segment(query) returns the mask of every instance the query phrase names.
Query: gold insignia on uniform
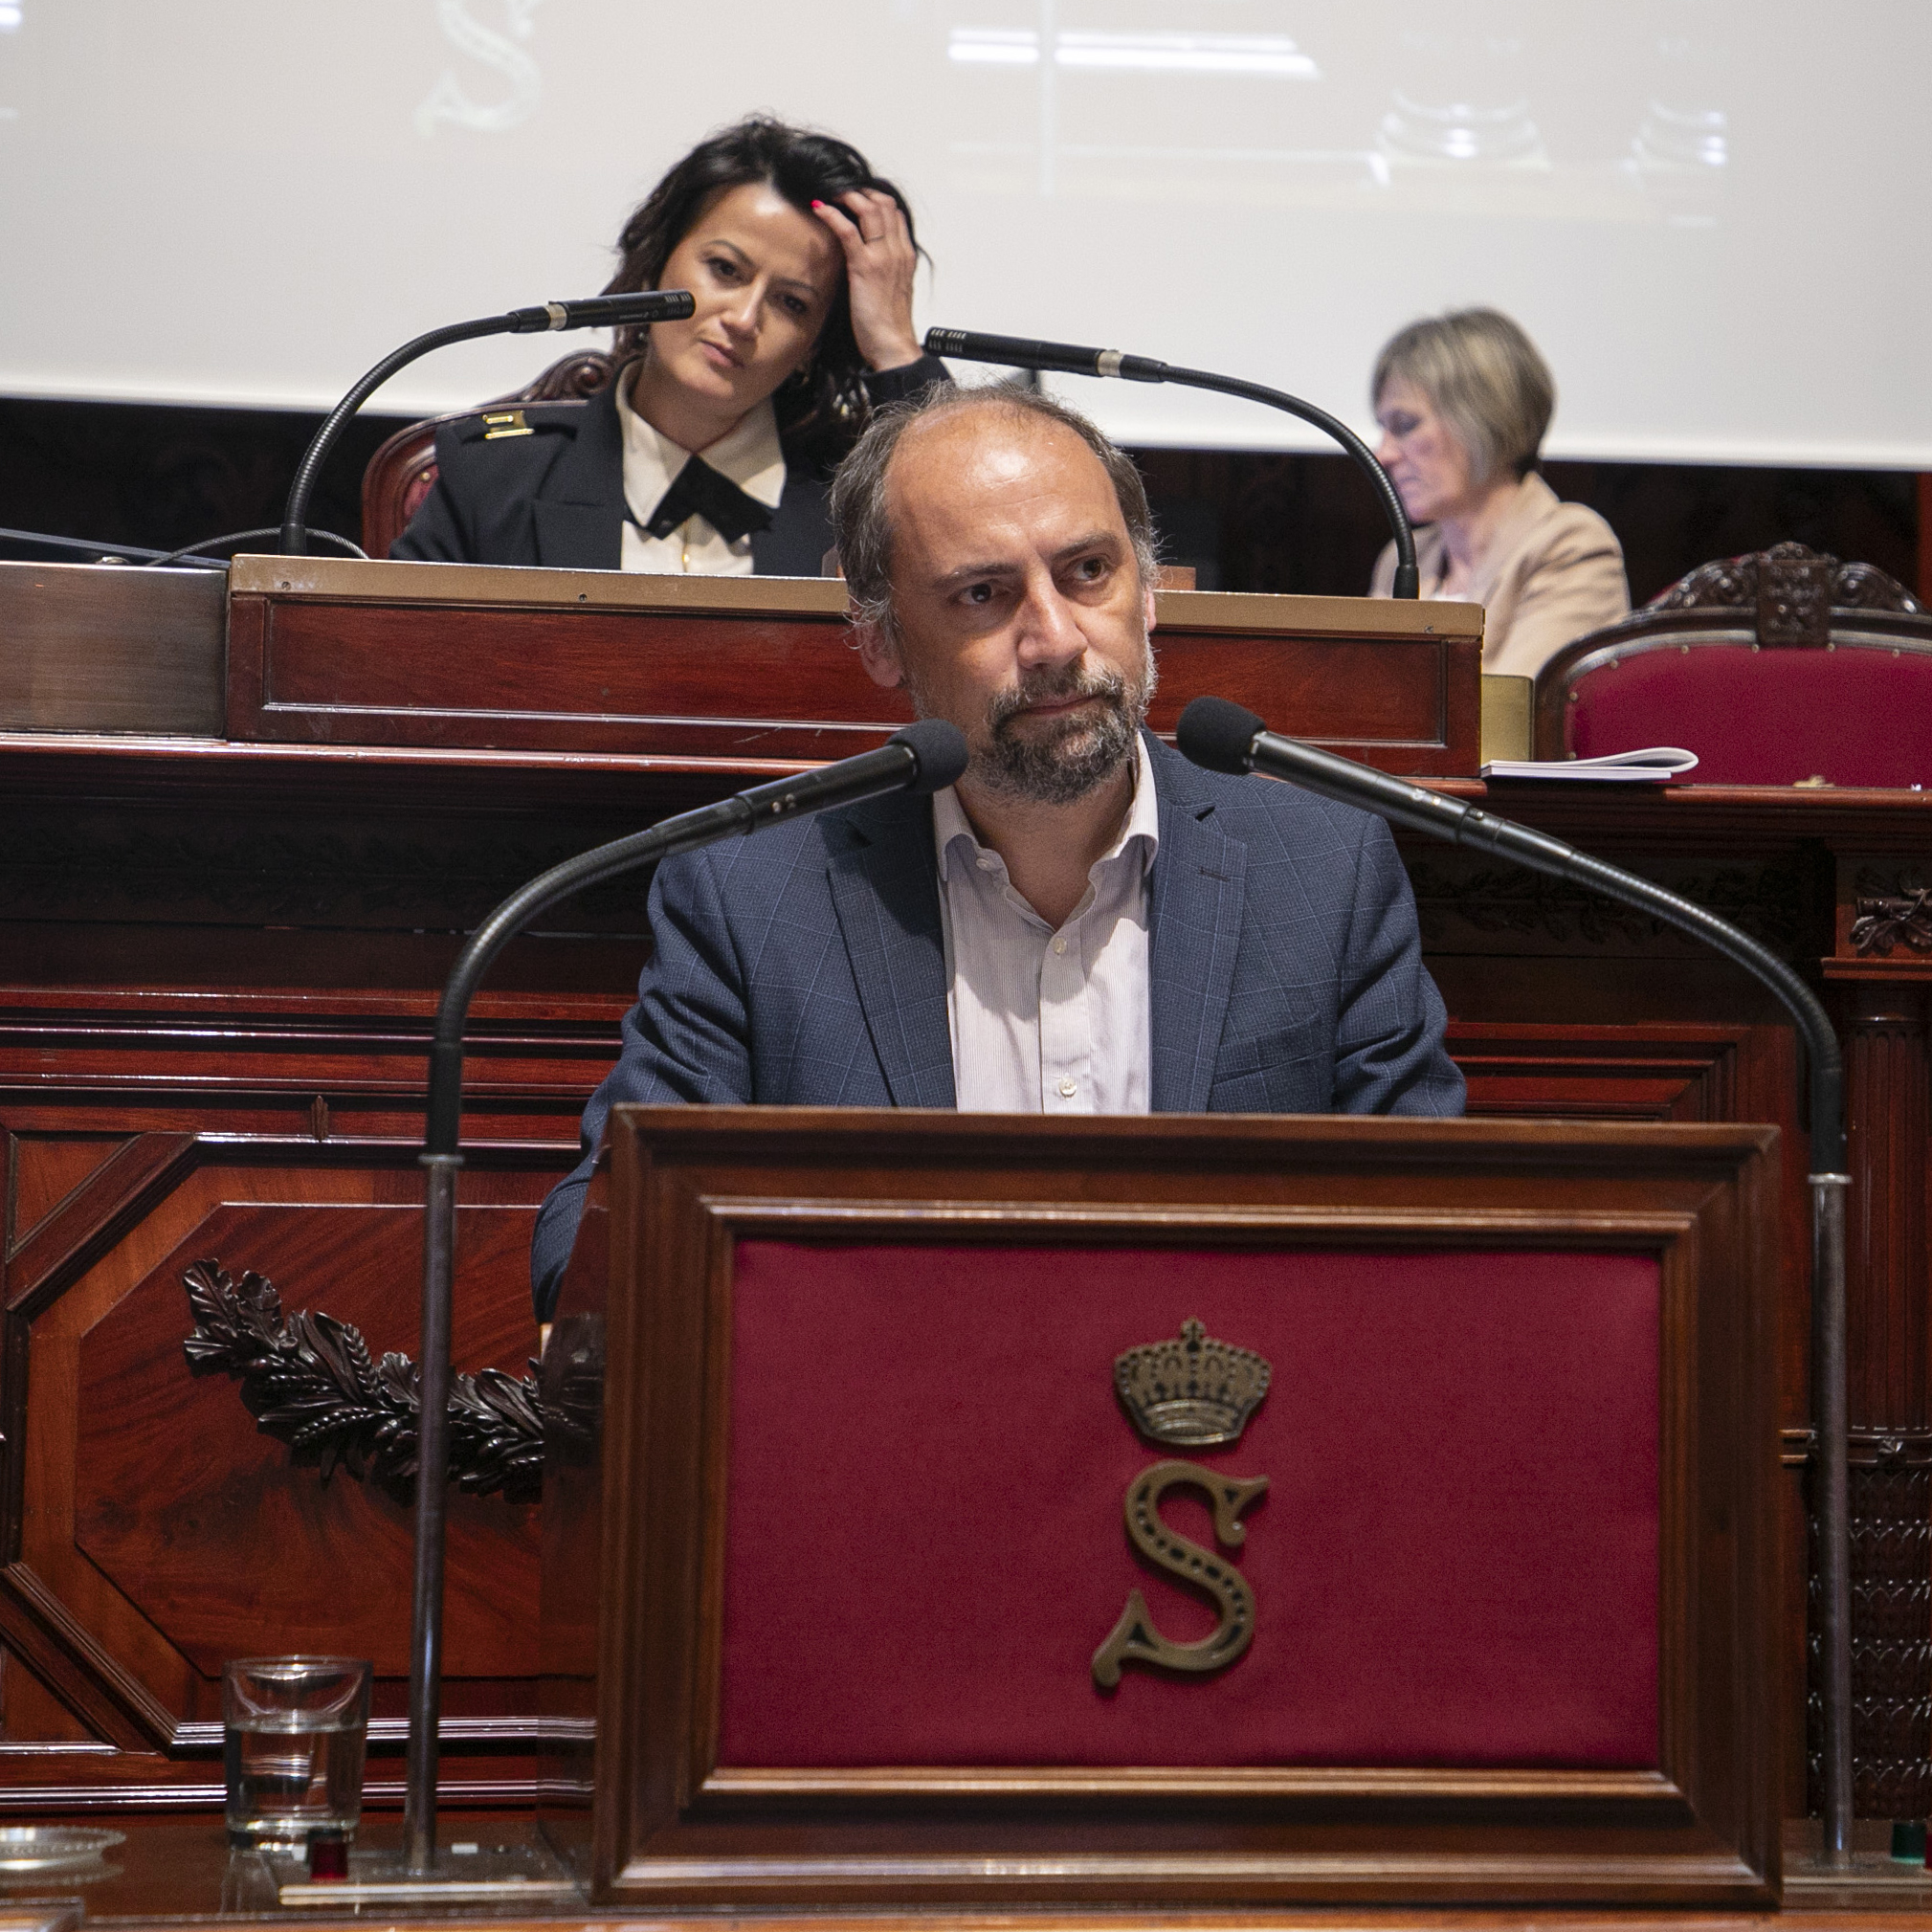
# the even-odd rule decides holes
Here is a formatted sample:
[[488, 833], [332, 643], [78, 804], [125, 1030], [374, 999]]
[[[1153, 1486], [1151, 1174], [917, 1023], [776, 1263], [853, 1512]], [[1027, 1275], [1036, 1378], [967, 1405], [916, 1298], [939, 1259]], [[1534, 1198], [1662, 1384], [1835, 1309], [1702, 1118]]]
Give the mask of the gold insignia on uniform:
[[482, 415], [484, 427], [484, 440], [490, 440], [529, 435], [535, 433], [526, 423], [522, 410], [505, 411], [487, 412]]

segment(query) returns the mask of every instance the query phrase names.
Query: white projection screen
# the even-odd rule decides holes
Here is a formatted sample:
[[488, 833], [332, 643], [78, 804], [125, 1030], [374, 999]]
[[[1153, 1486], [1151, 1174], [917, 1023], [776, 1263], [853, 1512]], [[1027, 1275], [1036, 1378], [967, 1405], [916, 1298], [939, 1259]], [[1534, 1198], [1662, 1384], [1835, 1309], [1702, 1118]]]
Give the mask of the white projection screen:
[[[436, 323], [602, 288], [620, 219], [670, 162], [713, 126], [758, 107], [845, 134], [908, 189], [935, 266], [921, 285], [919, 322], [1111, 345], [1293, 389], [1367, 427], [1366, 373], [1378, 344], [1413, 316], [1481, 301], [1518, 316], [1552, 361], [1562, 392], [1548, 453], [1575, 457], [1932, 468], [1931, 4], [1920, 0], [887, 0], [700, 5], [611, 0], [1, 0], [0, 390], [16, 395], [316, 408], [392, 347]], [[1068, 381], [1063, 387], [1124, 441], [1214, 447], [1308, 448], [1319, 439], [1287, 417], [1182, 390]], [[375, 410], [415, 413], [465, 407], [517, 387], [565, 346], [558, 337], [474, 344], [421, 362], [375, 398]]]

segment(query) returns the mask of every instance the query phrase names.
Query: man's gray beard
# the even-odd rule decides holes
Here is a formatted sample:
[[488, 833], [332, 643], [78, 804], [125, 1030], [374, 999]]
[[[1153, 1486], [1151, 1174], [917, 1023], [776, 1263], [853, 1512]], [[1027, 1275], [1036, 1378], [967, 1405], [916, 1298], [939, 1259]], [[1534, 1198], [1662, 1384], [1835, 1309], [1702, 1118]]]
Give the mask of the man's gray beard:
[[[988, 791], [1010, 799], [1044, 805], [1068, 805], [1082, 799], [1121, 770], [1133, 756], [1157, 678], [1151, 649], [1145, 651], [1144, 675], [1137, 689], [1116, 671], [1104, 670], [1082, 674], [1076, 668], [1027, 677], [993, 699], [988, 708], [984, 744], [974, 747], [970, 775]], [[1010, 727], [1020, 713], [1038, 703], [1091, 697], [1101, 701], [1095, 712], [1062, 718], [1048, 729], [1024, 738]], [[917, 681], [908, 674], [909, 692], [921, 716], [931, 715]]]

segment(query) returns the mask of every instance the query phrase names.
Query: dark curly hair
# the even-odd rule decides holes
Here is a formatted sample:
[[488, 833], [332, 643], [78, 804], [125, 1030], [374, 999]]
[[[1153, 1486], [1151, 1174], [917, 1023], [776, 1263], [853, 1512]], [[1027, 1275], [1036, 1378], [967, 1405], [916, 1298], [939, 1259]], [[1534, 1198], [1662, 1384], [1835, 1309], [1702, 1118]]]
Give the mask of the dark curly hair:
[[[719, 193], [745, 184], [767, 184], [809, 216], [814, 200], [834, 203], [855, 189], [873, 189], [890, 194], [913, 224], [908, 203], [895, 184], [874, 173], [865, 155], [848, 143], [756, 114], [711, 135], [676, 165], [628, 218], [617, 244], [621, 264], [603, 293], [628, 293], [657, 288], [669, 256]], [[772, 396], [779, 429], [788, 437], [835, 450], [855, 437], [866, 417], [865, 365], [852, 330], [848, 286], [842, 266], [833, 301], [811, 357]], [[643, 354], [650, 330], [639, 327], [619, 331], [614, 350], [619, 368]]]

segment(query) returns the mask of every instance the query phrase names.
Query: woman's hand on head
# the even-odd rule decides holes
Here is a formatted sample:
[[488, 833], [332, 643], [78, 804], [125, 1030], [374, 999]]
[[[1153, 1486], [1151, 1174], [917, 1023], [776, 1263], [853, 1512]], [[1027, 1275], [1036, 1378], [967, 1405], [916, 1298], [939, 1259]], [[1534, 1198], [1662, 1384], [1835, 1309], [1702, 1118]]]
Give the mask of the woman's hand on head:
[[853, 332], [860, 354], [870, 368], [880, 371], [917, 362], [922, 352], [912, 322], [912, 300], [917, 255], [904, 213], [892, 195], [877, 190], [855, 190], [840, 197], [839, 203], [813, 202], [813, 211], [839, 241], [845, 255]]

